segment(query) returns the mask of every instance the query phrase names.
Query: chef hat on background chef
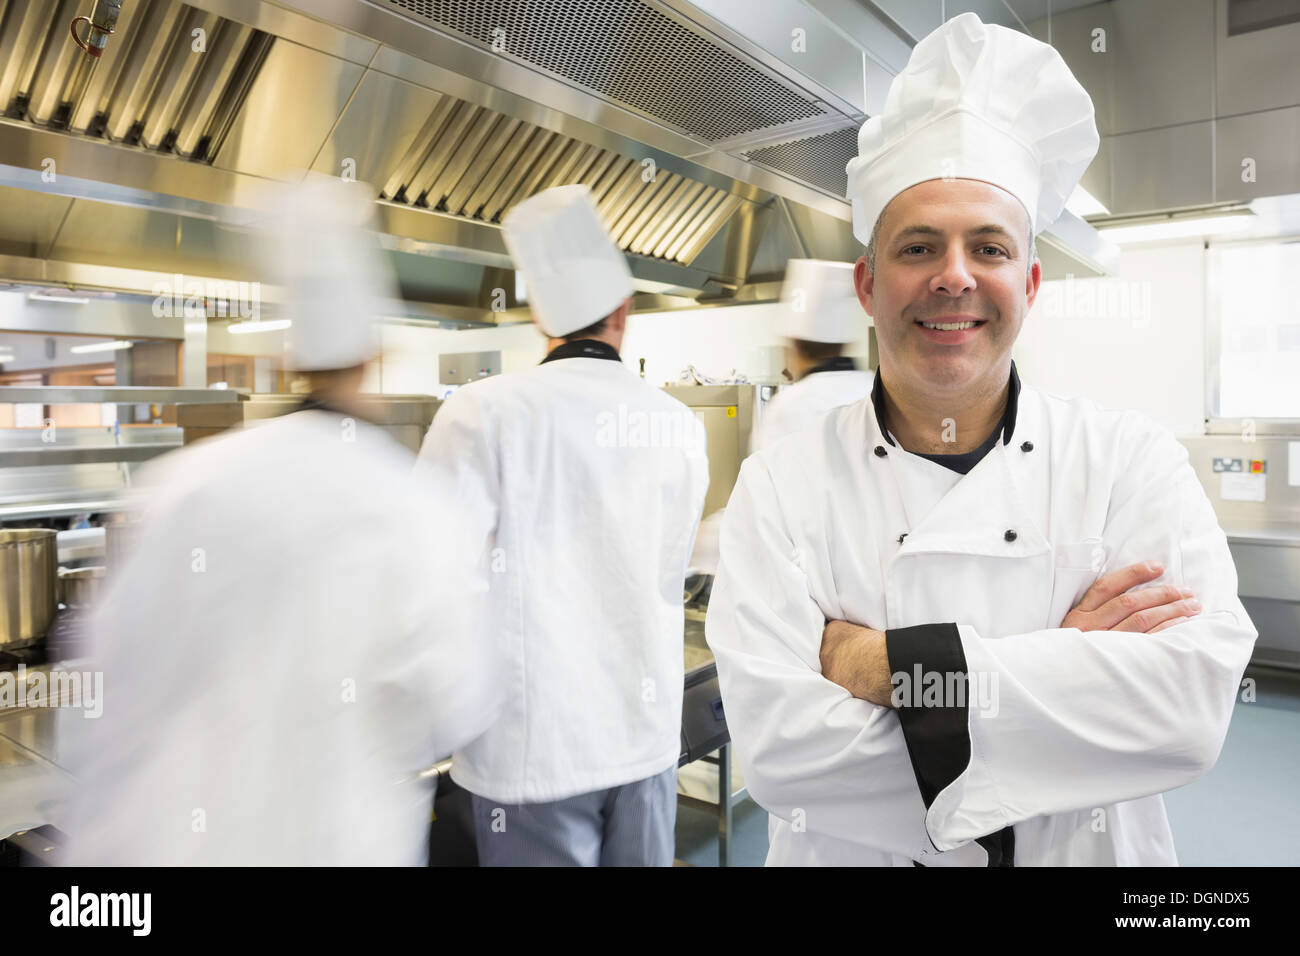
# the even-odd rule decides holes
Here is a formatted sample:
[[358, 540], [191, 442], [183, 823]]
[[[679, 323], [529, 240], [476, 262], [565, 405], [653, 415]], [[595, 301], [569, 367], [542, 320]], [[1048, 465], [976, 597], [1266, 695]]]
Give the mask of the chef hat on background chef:
[[558, 338], [593, 324], [617, 309], [635, 291], [627, 262], [605, 229], [588, 185], [577, 184], [547, 189], [511, 207], [502, 221], [504, 242], [515, 264], [524, 277], [528, 301], [534, 320], [548, 336]]
[[788, 262], [781, 295], [782, 313], [782, 332], [787, 338], [824, 343], [850, 343], [862, 337], [869, 322], [857, 296], [853, 281], [854, 265], [842, 262], [806, 259], [793, 259]]
[[302, 183], [274, 187], [263, 201], [260, 233], [263, 261], [269, 280], [279, 288], [282, 300], [279, 316], [293, 321], [286, 333], [286, 364], [303, 372], [353, 367], [377, 356], [380, 347], [375, 321], [387, 311], [398, 296], [395, 279], [374, 235], [373, 191], [363, 183], [343, 181], [333, 177], [310, 174]]
[[903, 190], [926, 180], [958, 178], [985, 181], [1014, 195], [1028, 212], [1034, 235], [1054, 222], [1099, 148], [1092, 101], [1054, 48], [1022, 33], [996, 25], [984, 25], [974, 13], [964, 13], [948, 21], [917, 44], [904, 70], [892, 81], [883, 112], [865, 122], [859, 134], [859, 155], [847, 164], [854, 234], [865, 245], [884, 207]]

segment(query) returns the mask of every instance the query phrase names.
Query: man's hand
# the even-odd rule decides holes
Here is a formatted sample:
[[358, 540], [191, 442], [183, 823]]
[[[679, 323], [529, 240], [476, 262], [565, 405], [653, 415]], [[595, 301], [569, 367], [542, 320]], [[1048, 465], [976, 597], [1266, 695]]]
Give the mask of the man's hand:
[[882, 706], [891, 707], [892, 688], [884, 632], [836, 620], [828, 622], [824, 628], [820, 654], [822, 676], [849, 691], [853, 696]]
[[1061, 623], [1062, 628], [1078, 628], [1082, 631], [1113, 630], [1146, 633], [1154, 633], [1187, 620], [1201, 611], [1200, 602], [1193, 598], [1191, 590], [1167, 585], [1135, 590], [1130, 589], [1159, 577], [1164, 568], [1156, 563], [1138, 563], [1100, 577]]

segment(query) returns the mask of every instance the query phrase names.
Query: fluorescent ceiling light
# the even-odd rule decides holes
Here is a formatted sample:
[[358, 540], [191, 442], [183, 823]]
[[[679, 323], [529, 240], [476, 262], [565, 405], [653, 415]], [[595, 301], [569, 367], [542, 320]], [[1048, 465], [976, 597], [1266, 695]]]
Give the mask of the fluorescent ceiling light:
[[29, 294], [29, 300], [51, 301], [78, 304], [86, 304], [91, 300], [87, 297], [82, 297], [39, 292], [33, 292]]
[[132, 347], [134, 343], [127, 341], [113, 341], [107, 342], [75, 346], [70, 347], [70, 352], [79, 354], [127, 349]]
[[1081, 186], [1076, 186], [1068, 200], [1066, 206], [1067, 210], [1076, 216], [1082, 218], [1099, 215], [1109, 215], [1109, 211], [1104, 205]]
[[1131, 225], [1098, 226], [1098, 230], [1106, 239], [1121, 244], [1229, 234], [1247, 229], [1252, 223], [1252, 215], [1230, 215], [1204, 216], [1196, 218], [1174, 219]]
[[227, 329], [231, 334], [243, 334], [281, 330], [291, 327], [293, 320], [282, 319], [278, 320], [239, 322], [229, 325]]

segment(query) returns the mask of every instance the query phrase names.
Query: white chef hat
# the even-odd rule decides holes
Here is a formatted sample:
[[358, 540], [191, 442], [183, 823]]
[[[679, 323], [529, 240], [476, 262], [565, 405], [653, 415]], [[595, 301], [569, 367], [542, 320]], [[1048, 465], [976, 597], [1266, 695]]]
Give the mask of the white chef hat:
[[528, 302], [535, 321], [547, 335], [556, 338], [592, 325], [612, 312], [635, 292], [628, 264], [602, 224], [588, 185], [576, 184], [547, 189], [511, 207], [502, 221], [504, 240], [516, 267], [524, 276]]
[[854, 234], [865, 245], [884, 207], [903, 190], [927, 180], [957, 178], [979, 180], [1000, 187], [1015, 196], [1027, 210], [1035, 235], [1054, 222], [1100, 145], [1091, 100], [1054, 48], [1025, 34], [996, 25], [984, 25], [974, 13], [964, 13], [948, 21], [917, 44], [904, 70], [892, 81], [883, 112], [865, 122], [859, 134], [859, 155], [847, 164]]
[[373, 233], [367, 231], [373, 224], [373, 191], [366, 185], [311, 173], [301, 184], [276, 186], [263, 200], [260, 232], [262, 256], [270, 281], [278, 287], [283, 300], [278, 314], [293, 321], [286, 335], [286, 363], [292, 368], [305, 371], [345, 368], [361, 364], [378, 354], [379, 343], [375, 322], [397, 299], [396, 281]]
[[854, 266], [850, 263], [807, 259], [793, 259], [788, 262], [781, 298], [782, 308], [782, 331], [788, 338], [823, 343], [847, 343], [860, 339], [869, 323], [857, 296], [853, 281]]

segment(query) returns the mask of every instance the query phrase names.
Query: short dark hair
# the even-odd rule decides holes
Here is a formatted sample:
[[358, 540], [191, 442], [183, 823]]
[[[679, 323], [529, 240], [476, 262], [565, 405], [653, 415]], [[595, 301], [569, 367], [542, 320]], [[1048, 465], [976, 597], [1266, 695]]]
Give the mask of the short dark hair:
[[605, 334], [608, 328], [608, 316], [601, 318], [598, 322], [591, 325], [564, 336], [563, 340], [567, 342], [582, 339], [586, 339], [596, 337]]
[[793, 346], [797, 354], [806, 361], [821, 362], [840, 356], [843, 352], [845, 346], [841, 343], [828, 343], [797, 339], [793, 339]]

